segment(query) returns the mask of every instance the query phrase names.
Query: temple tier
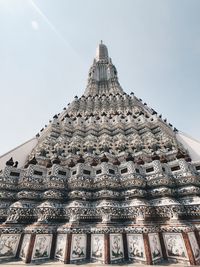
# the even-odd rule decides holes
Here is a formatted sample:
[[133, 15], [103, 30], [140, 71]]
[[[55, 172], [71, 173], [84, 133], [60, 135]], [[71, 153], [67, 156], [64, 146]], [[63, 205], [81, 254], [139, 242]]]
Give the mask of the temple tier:
[[0, 217], [1, 221], [0, 230], [0, 261], [21, 258], [25, 263], [36, 262], [52, 259], [56, 259], [66, 263], [89, 262], [114, 263], [125, 262], [138, 262], [146, 264], [152, 264], [165, 261], [195, 265], [200, 263], [200, 196], [200, 159], [194, 161], [188, 151], [179, 140], [179, 133], [175, 128], [133, 94], [126, 94], [119, 83], [116, 69], [109, 56], [107, 47], [101, 42], [97, 48], [97, 54], [89, 71], [88, 80], [85, 92], [79, 99], [76, 95], [73, 102], [59, 114], [55, 115], [49, 125], [38, 134], [33, 148], [30, 152], [24, 152], [25, 161], [14, 162], [12, 157], [8, 160], [0, 175]]

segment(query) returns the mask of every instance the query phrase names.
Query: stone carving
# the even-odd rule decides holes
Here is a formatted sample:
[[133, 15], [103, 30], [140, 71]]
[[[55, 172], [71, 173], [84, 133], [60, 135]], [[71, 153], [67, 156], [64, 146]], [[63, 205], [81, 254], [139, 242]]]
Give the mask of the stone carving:
[[58, 234], [57, 237], [56, 245], [55, 254], [55, 258], [59, 259], [60, 260], [64, 260], [65, 252], [66, 254], [67, 239], [67, 235], [65, 234]]
[[150, 247], [152, 258], [153, 262], [154, 261], [161, 258], [162, 256], [162, 252], [160, 242], [159, 235], [156, 233], [150, 233], [152, 234], [148, 234], [149, 239]]
[[163, 236], [164, 236], [164, 240], [166, 248], [167, 256], [170, 258], [186, 259], [188, 258], [184, 242], [182, 235], [183, 234], [175, 233], [164, 233]]
[[123, 259], [124, 255], [123, 246], [122, 235], [120, 234], [110, 234], [110, 256], [112, 261], [117, 260]]
[[145, 261], [146, 257], [145, 253], [144, 244], [143, 235], [141, 234], [127, 234], [128, 251], [129, 259], [134, 259], [138, 260]]
[[104, 261], [104, 235], [102, 234], [92, 234], [91, 237], [91, 258], [96, 260], [103, 261]]
[[76, 260], [81, 260], [86, 258], [86, 235], [84, 234], [73, 234], [72, 237], [71, 254], [71, 261]]
[[39, 234], [37, 235], [36, 236], [33, 251], [32, 258], [33, 260], [46, 259], [50, 258], [50, 251], [51, 247], [52, 235], [50, 234]]
[[16, 252], [18, 247], [18, 245], [20, 238], [20, 234], [2, 234], [0, 237], [0, 258], [14, 258], [16, 256]]

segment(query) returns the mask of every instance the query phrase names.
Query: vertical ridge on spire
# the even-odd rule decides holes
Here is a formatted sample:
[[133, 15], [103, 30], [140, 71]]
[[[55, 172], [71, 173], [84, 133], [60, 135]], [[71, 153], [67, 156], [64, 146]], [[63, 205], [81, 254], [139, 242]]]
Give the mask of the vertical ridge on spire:
[[96, 61], [100, 61], [103, 60], [108, 61], [109, 59], [108, 50], [105, 44], [104, 45], [102, 39], [96, 50]]
[[89, 71], [88, 83], [86, 88], [85, 95], [94, 95], [98, 94], [100, 95], [104, 93], [123, 93], [123, 91], [118, 81], [117, 72], [116, 68], [115, 67], [112, 63], [112, 61], [109, 57], [107, 46], [103, 43], [102, 39], [101, 41], [96, 48], [96, 55], [93, 63]]

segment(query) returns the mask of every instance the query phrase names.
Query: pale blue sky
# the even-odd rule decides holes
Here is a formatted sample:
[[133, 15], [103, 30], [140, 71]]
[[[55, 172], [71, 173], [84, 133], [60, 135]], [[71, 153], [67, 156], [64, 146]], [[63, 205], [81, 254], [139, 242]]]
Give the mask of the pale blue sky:
[[117, 68], [121, 85], [127, 93], [133, 92], [146, 103], [179, 129], [200, 140], [200, 126], [199, 122], [200, 110], [199, 104], [200, 94], [200, 0], [74, 0], [13, 0], [0, 0], [0, 89], [1, 95], [0, 114], [1, 122], [0, 141], [0, 154], [4, 153], [34, 136], [51, 119], [53, 115], [60, 112], [71, 101], [75, 95], [81, 96], [85, 88], [89, 68], [93, 60], [98, 42], [102, 39], [108, 47], [110, 56]]

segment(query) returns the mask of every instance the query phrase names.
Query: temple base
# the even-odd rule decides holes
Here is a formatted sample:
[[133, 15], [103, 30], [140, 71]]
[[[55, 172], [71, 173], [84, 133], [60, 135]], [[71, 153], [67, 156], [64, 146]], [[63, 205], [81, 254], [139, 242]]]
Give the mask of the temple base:
[[171, 225], [166, 225], [154, 226], [146, 224], [139, 225], [134, 224], [125, 226], [117, 226], [113, 224], [100, 224], [96, 227], [89, 225], [78, 225], [66, 224], [59, 227], [53, 224], [42, 224], [36, 223], [25, 228], [21, 225], [15, 225], [15, 231], [13, 234], [13, 225], [1, 224], [0, 229], [1, 233], [0, 240], [1, 245], [0, 256], [1, 261], [13, 260], [20, 257], [25, 263], [36, 262], [41, 262], [52, 259], [56, 259], [65, 263], [75, 263], [96, 262], [104, 264], [126, 262], [136, 262], [150, 265], [165, 261], [172, 262], [181, 262], [188, 265], [196, 265], [200, 263], [200, 246], [199, 225], [195, 225], [189, 226], [182, 223]]

